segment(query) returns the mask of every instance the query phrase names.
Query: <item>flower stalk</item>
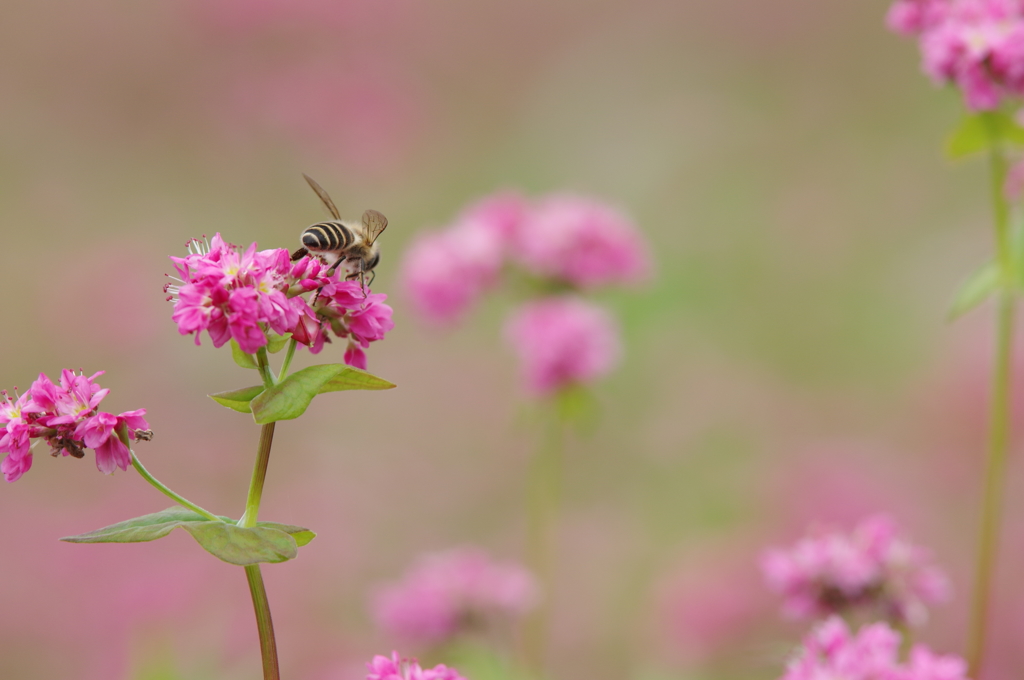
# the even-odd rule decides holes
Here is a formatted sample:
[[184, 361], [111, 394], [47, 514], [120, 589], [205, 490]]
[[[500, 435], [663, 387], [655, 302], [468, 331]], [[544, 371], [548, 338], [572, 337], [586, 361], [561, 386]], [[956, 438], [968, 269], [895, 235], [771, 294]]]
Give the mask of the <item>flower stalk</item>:
[[255, 526], [266, 476], [276, 423], [272, 422], [262, 426], [257, 453], [257, 458], [254, 468], [249, 489], [245, 511], [238, 523], [239, 527], [248, 528]]
[[244, 567], [249, 585], [257, 620], [261, 647], [264, 680], [280, 680], [280, 676], [277, 651], [272, 619], [268, 601], [261, 573], [260, 566], [257, 564]]
[[222, 522], [223, 520], [212, 513], [184, 498], [157, 480], [143, 465], [133, 450], [131, 452], [131, 462], [135, 468], [142, 477], [159, 491], [173, 500], [177, 503], [199, 514], [212, 521]]
[[[276, 643], [269, 605], [259, 565], [245, 566], [256, 617], [263, 663], [264, 680], [280, 680]], [[276, 423], [272, 422], [262, 426], [257, 452], [257, 457], [249, 489], [245, 512], [237, 525], [244, 528], [250, 528], [256, 525], [259, 508], [266, 476]], [[266, 352], [261, 349], [261, 366], [266, 362]]]
[[993, 577], [998, 550], [998, 541], [1004, 495], [1006, 459], [1009, 446], [1012, 405], [1011, 377], [1013, 370], [1013, 357], [1016, 275], [1014, 254], [1012, 250], [1009, 219], [1009, 206], [1003, 191], [1007, 170], [1007, 161], [1001, 145], [997, 123], [991, 115], [985, 114], [991, 144], [990, 157], [992, 196], [999, 276], [997, 307], [996, 353], [992, 381], [988, 439], [977, 562], [966, 653], [969, 677], [978, 678], [983, 664]]
[[527, 485], [527, 564], [537, 578], [541, 593], [541, 600], [538, 606], [525, 621], [523, 647], [525, 666], [538, 675], [542, 675], [552, 604], [552, 588], [555, 562], [554, 549], [556, 543], [557, 517], [562, 487], [564, 448], [564, 426], [562, 412], [556, 395], [548, 410], [551, 416], [541, 444], [530, 462]]

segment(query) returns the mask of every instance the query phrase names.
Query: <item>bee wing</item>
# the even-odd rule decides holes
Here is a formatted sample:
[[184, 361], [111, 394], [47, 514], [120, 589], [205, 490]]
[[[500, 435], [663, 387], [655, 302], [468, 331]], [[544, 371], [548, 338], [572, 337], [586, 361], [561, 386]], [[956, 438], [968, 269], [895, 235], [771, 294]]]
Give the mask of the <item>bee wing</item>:
[[377, 238], [386, 228], [388, 224], [387, 218], [379, 212], [371, 209], [365, 211], [362, 217], [362, 222], [365, 229], [367, 244], [373, 244]]
[[303, 177], [318, 196], [330, 213], [333, 218], [337, 220], [341, 219], [339, 212], [332, 200], [327, 193], [317, 182], [303, 172]]

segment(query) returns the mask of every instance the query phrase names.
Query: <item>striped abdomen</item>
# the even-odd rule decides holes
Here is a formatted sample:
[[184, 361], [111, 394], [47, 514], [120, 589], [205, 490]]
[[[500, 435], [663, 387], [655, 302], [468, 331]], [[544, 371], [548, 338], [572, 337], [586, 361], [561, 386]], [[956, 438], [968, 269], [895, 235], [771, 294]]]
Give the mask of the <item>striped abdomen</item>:
[[309, 252], [336, 252], [346, 249], [356, 240], [351, 228], [339, 221], [329, 221], [311, 225], [301, 235], [302, 244]]

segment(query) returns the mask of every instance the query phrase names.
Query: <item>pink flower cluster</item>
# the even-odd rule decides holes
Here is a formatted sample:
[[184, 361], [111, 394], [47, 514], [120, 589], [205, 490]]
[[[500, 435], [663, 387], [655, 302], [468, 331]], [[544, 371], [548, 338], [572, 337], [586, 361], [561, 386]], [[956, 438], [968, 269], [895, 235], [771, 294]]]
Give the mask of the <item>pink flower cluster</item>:
[[369, 293], [365, 295], [361, 284], [357, 281], [342, 281], [332, 280], [322, 288], [312, 308], [305, 304], [299, 323], [293, 330], [293, 337], [315, 354], [320, 352], [325, 341], [331, 342], [328, 328], [338, 337], [349, 341], [343, 358], [346, 364], [365, 370], [368, 366], [364, 350], [371, 342], [382, 339], [394, 326], [391, 307], [383, 302], [388, 298], [385, 294]]
[[897, 0], [887, 14], [887, 25], [900, 34], [918, 36], [925, 72], [939, 84], [955, 84], [962, 90], [967, 106], [975, 112], [996, 109], [1005, 97], [1018, 97], [1024, 94], [1024, 0]]
[[135, 439], [139, 431], [147, 431], [149, 426], [144, 417], [147, 410], [140, 409], [115, 415], [97, 411], [98, 406], [109, 392], [94, 381], [103, 371], [87, 377], [66, 369], [62, 371], [59, 385], [52, 382], [45, 374], [41, 374], [26, 393], [13, 399], [5, 390], [1, 392], [3, 399], [0, 403], [0, 453], [8, 454], [0, 465], [0, 471], [8, 482], [14, 482], [32, 467], [32, 440], [42, 439], [50, 446], [52, 455], [69, 455], [79, 458], [84, 456], [84, 448], [94, 448], [98, 470], [108, 475], [117, 467], [126, 470], [131, 461], [130, 452], [124, 439]]
[[908, 543], [897, 536], [896, 527], [889, 517], [878, 515], [863, 520], [851, 534], [829, 533], [807, 537], [788, 549], [771, 549], [763, 555], [761, 566], [770, 587], [784, 596], [784, 613], [795, 618], [817, 617], [842, 613], [852, 608], [868, 609], [895, 623], [921, 626], [927, 618], [927, 605], [941, 602], [949, 598], [949, 582], [944, 573], [932, 563], [930, 553], [925, 549]]
[[621, 353], [617, 323], [604, 308], [573, 295], [543, 298], [524, 304], [509, 318], [506, 328], [507, 339], [519, 356], [527, 387], [534, 395], [543, 396], [574, 384], [586, 384], [607, 374], [616, 364]]
[[429, 669], [423, 669], [415, 659], [407, 659], [400, 657], [397, 651], [393, 651], [391, 657], [377, 655], [367, 665], [369, 672], [366, 680], [465, 680], [456, 669], [441, 664]]
[[[176, 285], [168, 284], [165, 288], [174, 304], [173, 319], [183, 335], [194, 334], [197, 346], [204, 330], [217, 348], [234, 339], [245, 353], [253, 354], [268, 344], [268, 330], [280, 335], [291, 333], [295, 339], [317, 354], [331, 339], [325, 331], [329, 328], [337, 336], [348, 340], [345, 362], [366, 369], [365, 348], [373, 341], [379, 340], [393, 327], [392, 308], [383, 302], [387, 295], [366, 293], [358, 281], [342, 281], [338, 271], [328, 274], [328, 268], [318, 258], [306, 256], [293, 263], [285, 249], [257, 250], [255, 242], [244, 250], [225, 242], [218, 233], [209, 241], [189, 241], [189, 255], [183, 258], [171, 257], [178, 275]], [[302, 295], [319, 289], [311, 306]]]
[[430, 322], [449, 323], [457, 320], [500, 281], [503, 268], [512, 263], [534, 283], [533, 288], [549, 295], [521, 306], [507, 322], [506, 335], [520, 357], [528, 391], [543, 397], [575, 384], [586, 384], [610, 372], [621, 354], [617, 327], [610, 315], [601, 308], [573, 295], [550, 296], [554, 291], [589, 291], [606, 285], [634, 283], [648, 277], [651, 266], [647, 243], [633, 222], [618, 211], [598, 201], [569, 194], [553, 194], [531, 202], [514, 193], [498, 193], [468, 207], [448, 229], [418, 237], [407, 254], [402, 269], [403, 285], [417, 312]]
[[846, 680], [966, 680], [966, 663], [957, 656], [938, 656], [922, 644], [913, 645], [907, 663], [899, 663], [900, 635], [883, 622], [862, 627], [854, 636], [840, 617], [832, 617], [824, 622], [806, 637], [802, 648], [790, 662], [781, 680], [820, 680], [835, 678]]
[[446, 640], [470, 627], [482, 625], [495, 618], [514, 618], [522, 615], [538, 603], [538, 589], [533, 577], [519, 565], [493, 562], [482, 550], [463, 548], [422, 556], [400, 580], [379, 590], [371, 603], [372, 614], [378, 625], [388, 633], [419, 642], [436, 643]]
[[646, 277], [650, 269], [650, 257], [645, 240], [633, 222], [620, 212], [598, 201], [580, 196], [555, 194], [530, 203], [516, 194], [501, 193], [487, 198], [466, 209], [446, 230], [420, 236], [407, 254], [402, 269], [405, 289], [417, 311], [428, 321], [445, 323], [457, 320], [488, 290], [498, 282], [501, 269], [506, 262], [514, 263], [528, 274], [556, 286], [588, 290], [611, 284], [633, 283]]

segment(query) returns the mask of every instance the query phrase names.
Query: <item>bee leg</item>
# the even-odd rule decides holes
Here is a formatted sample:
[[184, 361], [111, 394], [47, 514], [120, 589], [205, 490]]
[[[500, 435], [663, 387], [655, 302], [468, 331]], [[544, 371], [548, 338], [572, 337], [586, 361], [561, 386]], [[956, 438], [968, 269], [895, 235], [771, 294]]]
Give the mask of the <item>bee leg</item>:
[[368, 292], [368, 288], [365, 279], [365, 275], [364, 264], [362, 260], [360, 260], [360, 268], [358, 273], [358, 277], [360, 282], [360, 287], [362, 291], [364, 300], [367, 298]]
[[[331, 265], [327, 271], [327, 275], [329, 276], [334, 273], [337, 268], [346, 258], [343, 256], [341, 256]], [[317, 289], [316, 295], [314, 296], [313, 305], [315, 305], [319, 297], [322, 287]]]
[[329, 268], [327, 272], [328, 276], [334, 273], [334, 272], [341, 263], [346, 260], [346, 256], [340, 256]]
[[290, 255], [290, 261], [295, 261], [309, 254], [308, 250], [304, 247], [303, 246]]

